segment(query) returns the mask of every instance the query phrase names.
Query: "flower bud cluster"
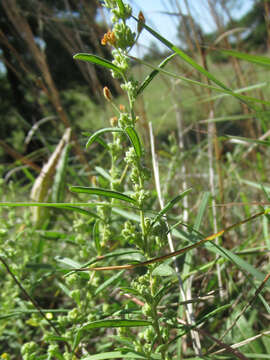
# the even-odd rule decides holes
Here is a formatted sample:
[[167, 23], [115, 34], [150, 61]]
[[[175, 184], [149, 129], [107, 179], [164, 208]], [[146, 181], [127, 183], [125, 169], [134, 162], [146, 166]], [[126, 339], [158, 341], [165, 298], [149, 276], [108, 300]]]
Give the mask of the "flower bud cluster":
[[141, 235], [137, 230], [135, 225], [130, 222], [132, 221], [126, 221], [124, 225], [124, 227], [121, 233], [125, 241], [125, 243], [134, 244], [139, 248], [141, 248], [143, 245], [143, 241]]
[[[116, 1], [108, 0], [104, 2], [104, 6], [110, 9], [111, 13], [113, 14], [112, 18], [112, 22], [114, 25], [112, 30], [110, 30], [106, 33], [101, 41], [101, 44], [104, 45], [108, 44], [115, 48], [112, 52], [114, 58], [113, 63], [117, 66], [122, 70], [123, 74], [125, 74], [129, 68], [129, 62], [125, 52], [127, 48], [133, 47], [135, 41], [136, 35], [130, 28], [126, 23], [126, 20], [132, 16], [132, 10], [129, 4], [125, 4], [120, 8]], [[119, 73], [112, 71], [114, 77], [119, 78]]]
[[99, 227], [100, 243], [101, 247], [103, 247], [107, 245], [111, 238], [111, 230], [110, 226], [107, 222], [108, 219], [110, 219], [111, 213], [111, 211], [109, 207], [103, 206], [99, 206], [101, 207], [98, 207], [98, 215], [101, 219], [105, 219], [104, 220], [100, 222]]
[[135, 124], [134, 125], [134, 120], [132, 118], [128, 113], [124, 112], [120, 114], [118, 122], [119, 128], [120, 126], [123, 130], [124, 129], [128, 126], [134, 126]]
[[130, 100], [133, 104], [135, 102], [137, 94], [138, 86], [138, 81], [133, 80], [135, 79], [130, 79], [129, 81], [121, 85], [121, 88], [126, 91], [129, 95]]

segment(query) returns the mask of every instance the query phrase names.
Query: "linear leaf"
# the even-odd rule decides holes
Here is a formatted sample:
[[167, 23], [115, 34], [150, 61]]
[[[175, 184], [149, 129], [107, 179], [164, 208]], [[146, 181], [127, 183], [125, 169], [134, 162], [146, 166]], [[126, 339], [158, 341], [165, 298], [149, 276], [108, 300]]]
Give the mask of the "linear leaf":
[[270, 67], [270, 58], [265, 56], [248, 54], [240, 52], [233, 50], [224, 50], [220, 49], [219, 51], [226, 54], [237, 58], [243, 60], [263, 66]]
[[86, 360], [96, 360], [115, 359], [157, 359], [161, 359], [161, 357], [157, 357], [153, 358], [154, 357], [148, 357], [138, 354], [131, 352], [114, 351], [112, 352], [107, 352], [100, 354], [92, 355], [85, 358], [83, 359]]
[[[252, 113], [254, 114], [246, 114], [248, 115], [243, 114], [239, 115], [225, 116], [208, 119], [198, 121], [201, 123], [206, 123], [219, 122], [232, 121], [236, 121], [246, 119], [248, 119], [252, 117], [256, 117], [257, 115], [257, 113]], [[264, 111], [266, 112], [261, 111], [263, 112], [259, 112], [259, 115], [268, 114], [269, 114], [269, 111]]]
[[101, 188], [86, 187], [80, 186], [71, 186], [70, 189], [70, 191], [77, 193], [85, 193], [93, 195], [103, 196], [116, 199], [125, 201], [131, 203], [136, 204], [136, 200], [122, 193], [117, 192], [112, 190], [109, 190]]
[[75, 337], [72, 348], [74, 352], [74, 350], [79, 344], [85, 332], [93, 329], [102, 328], [129, 327], [133, 327], [148, 326], [153, 324], [149, 321], [143, 320], [138, 320], [116, 319], [107, 319], [105, 320], [100, 320], [92, 322], [89, 323], [84, 325], [80, 328], [79, 329]]
[[226, 135], [225, 138], [240, 140], [241, 141], [250, 143], [254, 144], [270, 146], [270, 141], [254, 139], [238, 136], [236, 136]]
[[173, 206], [185, 196], [191, 191], [191, 188], [189, 188], [174, 198], [170, 201], [165, 206], [157, 215], [152, 222], [151, 225], [152, 226], [157, 222], [159, 221], [161, 217], [167, 213]]
[[125, 129], [125, 131], [127, 134], [134, 148], [136, 153], [139, 158], [141, 157], [142, 153], [141, 143], [138, 135], [136, 131], [133, 127], [129, 126], [128, 125]]
[[69, 205], [62, 205], [61, 208], [62, 209], [68, 210], [83, 214], [84, 215], [85, 215], [99, 219], [101, 218], [95, 213], [91, 211], [80, 208], [75, 206]]
[[103, 58], [96, 55], [85, 53], [79, 53], [73, 56], [73, 58], [77, 60], [81, 60], [95, 64], [115, 71], [122, 75], [122, 72], [120, 68], [115, 65], [111, 62]]
[[100, 135], [107, 132], [123, 132], [123, 130], [119, 128], [105, 128], [101, 129], [94, 133], [88, 140], [86, 144], [86, 148], [87, 148], [98, 138], [99, 138]]
[[199, 207], [198, 213], [196, 217], [194, 226], [194, 230], [198, 231], [200, 227], [204, 214], [207, 209], [207, 205], [209, 201], [210, 195], [210, 193], [209, 192], [205, 192], [203, 195], [203, 197]]
[[86, 331], [93, 329], [100, 328], [106, 328], [125, 327], [134, 327], [147, 326], [152, 325], [152, 322], [147, 320], [143, 320], [137, 319], [138, 320], [118, 319], [107, 319], [105, 320], [100, 320], [88, 323], [88, 324], [82, 326], [79, 330], [79, 332]]
[[145, 79], [138, 89], [137, 92], [137, 96], [144, 91], [144, 90], [150, 83], [155, 77], [159, 72], [159, 68], [161, 69], [177, 54], [175, 53], [174, 53], [170, 55], [159, 64], [157, 69], [153, 70]]
[[37, 230], [37, 232], [39, 235], [48, 239], [66, 239], [71, 235], [62, 232], [51, 230]]
[[37, 202], [2, 202], [4, 203], [0, 203], [0, 207], [37, 207], [56, 208], [61, 209], [68, 210], [97, 218], [99, 218], [99, 216], [93, 212], [85, 210], [76, 206], [75, 205], [91, 207], [96, 205], [98, 204], [82, 203], [77, 204], [69, 203], [51, 203], [43, 202], [45, 203]]
[[[86, 263], [85, 263], [79, 268], [84, 269], [93, 264], [101, 260], [103, 260], [116, 257], [125, 257], [125, 255], [134, 254], [141, 255], [141, 252], [135, 249], [118, 249], [115, 251], [101, 256], [95, 257], [97, 258], [92, 259]], [[74, 273], [76, 271], [72, 271], [68, 273], [65, 275], [68, 276]], [[145, 259], [142, 255], [142, 259], [139, 260], [143, 261], [145, 260]]]

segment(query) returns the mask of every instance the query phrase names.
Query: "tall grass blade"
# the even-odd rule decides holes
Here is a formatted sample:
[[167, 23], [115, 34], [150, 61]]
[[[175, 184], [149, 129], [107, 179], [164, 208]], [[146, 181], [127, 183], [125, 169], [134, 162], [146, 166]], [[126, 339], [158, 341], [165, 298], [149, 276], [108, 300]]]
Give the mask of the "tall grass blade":
[[236, 136], [226, 135], [225, 138], [239, 140], [240, 142], [256, 144], [259, 145], [270, 146], [270, 141], [254, 139], [238, 136]]
[[253, 63], [257, 65], [258, 65], [270, 68], [270, 58], [260, 55], [255, 55], [244, 53], [234, 50], [224, 50], [220, 49], [219, 51], [227, 55], [238, 58], [239, 59]]

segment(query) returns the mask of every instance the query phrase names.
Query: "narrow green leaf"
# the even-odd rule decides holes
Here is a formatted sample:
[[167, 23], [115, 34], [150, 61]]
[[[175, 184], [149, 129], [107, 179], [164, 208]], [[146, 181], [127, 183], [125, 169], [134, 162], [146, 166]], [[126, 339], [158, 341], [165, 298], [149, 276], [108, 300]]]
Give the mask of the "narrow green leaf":
[[46, 338], [47, 341], [62, 341], [67, 343], [68, 342], [68, 338], [67, 338], [60, 336], [52, 335], [48, 335]]
[[138, 354], [131, 352], [114, 351], [112, 352], [105, 352], [105, 353], [88, 356], [83, 360], [92, 360], [119, 359], [150, 359], [148, 360], [155, 359], [161, 359], [161, 357], [148, 357]]
[[[190, 104], [195, 102], [198, 104], [208, 102], [232, 95], [234, 96], [235, 95], [244, 100], [248, 100], [253, 102], [257, 102], [262, 104], [269, 105], [269, 101], [265, 101], [260, 99], [255, 98], [246, 96], [247, 95], [241, 95], [241, 93], [245, 93], [260, 88], [267, 86], [269, 84], [266, 82], [262, 82], [264, 83], [260, 83], [241, 88], [234, 90], [234, 93], [232, 94], [229, 92], [224, 90], [222, 94], [218, 95], [203, 97], [195, 97], [186, 102], [186, 104]], [[257, 117], [261, 112], [263, 115], [264, 111], [258, 111], [260, 110], [254, 109], [257, 110]], [[269, 111], [265, 111], [266, 112], [264, 113], [269, 113]], [[252, 114], [249, 115], [252, 116]], [[213, 90], [215, 89], [214, 87]]]
[[148, 75], [140, 86], [137, 91], [137, 96], [143, 92], [145, 88], [146, 88], [159, 72], [159, 69], [161, 69], [177, 54], [175, 53], [174, 53], [170, 55], [158, 65], [158, 68], [154, 70]]
[[194, 230], [198, 231], [200, 227], [203, 217], [204, 214], [207, 209], [207, 207], [209, 200], [210, 196], [210, 192], [205, 192], [203, 195], [202, 201], [200, 203], [199, 209], [196, 218], [194, 226]]
[[5, 203], [0, 203], [0, 207], [41, 207], [56, 208], [66, 210], [68, 210], [79, 213], [89, 216], [97, 218], [99, 218], [99, 216], [93, 212], [82, 209], [77, 206], [73, 206], [76, 205], [85, 206], [90, 207], [95, 206], [98, 204], [83, 203], [73, 204], [75, 205], [68, 203], [53, 203], [29, 202], [3, 202]]
[[238, 136], [234, 136], [226, 135], [225, 138], [240, 140], [241, 141], [250, 143], [254, 144], [270, 146], [270, 141], [254, 139]]
[[83, 209], [78, 207], [66, 205], [62, 205], [61, 208], [62, 209], [69, 210], [75, 212], [80, 213], [84, 215], [92, 217], [97, 218], [99, 219], [100, 217], [95, 213], [91, 211]]
[[128, 125], [125, 129], [125, 131], [127, 134], [133, 146], [138, 157], [139, 158], [141, 157], [142, 153], [141, 143], [138, 135], [136, 131], [133, 127], [129, 126]]
[[186, 190], [179, 195], [174, 198], [170, 201], [165, 206], [157, 215], [152, 222], [151, 225], [152, 226], [157, 222], [158, 222], [163, 215], [164, 215], [178, 202], [192, 190], [191, 188], [190, 188]]
[[63, 233], [58, 231], [50, 230], [37, 230], [37, 233], [42, 236], [48, 239], [65, 239], [69, 237], [71, 235], [69, 234]]
[[173, 268], [167, 264], [163, 264], [165, 263], [161, 264], [154, 269], [152, 273], [155, 276], [162, 276], [162, 277], [175, 275], [176, 274]]
[[261, 359], [265, 360], [270, 359], [270, 355], [255, 353], [246, 353], [245, 351], [244, 355], [249, 359], [253, 359], [257, 360]]
[[265, 56], [248, 54], [233, 50], [224, 50], [220, 49], [219, 51], [230, 56], [236, 57], [237, 58], [243, 60], [263, 66], [270, 67], [270, 58]]
[[101, 129], [94, 133], [88, 140], [86, 144], [86, 148], [87, 148], [97, 139], [98, 139], [101, 134], [108, 132], [122, 132], [124, 131], [120, 128], [105, 128]]
[[[86, 268], [92, 265], [101, 260], [105, 260], [111, 258], [117, 257], [121, 257], [120, 260], [125, 259], [131, 260], [130, 259], [129, 255], [134, 254], [136, 254], [137, 258], [132, 260], [141, 262], [146, 261], [145, 257], [141, 254], [141, 252], [135, 249], [118, 249], [114, 251], [101, 256], [96, 257], [90, 260], [79, 267], [80, 268]], [[72, 270], [66, 274], [65, 273], [65, 277], [69, 276], [74, 273], [76, 272]], [[140, 258], [137, 260], [138, 256]]]
[[[233, 121], [237, 121], [245, 119], [249, 119], [252, 117], [257, 117], [257, 114], [255, 113], [253, 114], [246, 114], [248, 115], [243, 114], [239, 115], [225, 116], [213, 118], [202, 120], [198, 122], [202, 123], [206, 123], [219, 122]], [[259, 112], [259, 115], [261, 115], [269, 113], [268, 111], [264, 112]]]
[[71, 186], [70, 189], [71, 192], [80, 193], [85, 193], [93, 195], [103, 196], [107, 197], [125, 201], [131, 203], [136, 204], [136, 200], [124, 194], [111, 190], [104, 189], [100, 188], [96, 188], [79, 186]]
[[99, 293], [105, 289], [110, 285], [119, 279], [125, 271], [126, 270], [122, 270], [122, 271], [116, 273], [115, 275], [111, 277], [103, 283], [97, 288], [95, 292], [95, 296], [99, 294]]
[[84, 325], [80, 328], [79, 329], [75, 337], [72, 348], [73, 352], [79, 344], [84, 335], [85, 332], [93, 329], [102, 328], [129, 327], [133, 327], [148, 326], [153, 324], [149, 321], [143, 320], [136, 320], [116, 319], [108, 319], [104, 320], [100, 320], [92, 322], [89, 323]]
[[[101, 202], [99, 203], [81, 203], [83, 202], [77, 203], [60, 203], [40, 202], [0, 202], [0, 207], [30, 207], [34, 206], [41, 207], [48, 207], [59, 208], [72, 207], [72, 209], [76, 210], [77, 206], [94, 207], [98, 205], [103, 206], [111, 206], [110, 204]], [[76, 207], [72, 206], [76, 204]], [[113, 206], [116, 206], [115, 203]]]
[[92, 322], [88, 322], [90, 323], [83, 325], [80, 329], [79, 327], [79, 332], [87, 331], [90, 330], [98, 328], [105, 328], [126, 327], [133, 327], [148, 326], [152, 325], [151, 321], [136, 319], [138, 320], [118, 319], [106, 319], [104, 320], [100, 320]]
[[266, 185], [267, 184], [262, 184], [243, 179], [240, 179], [240, 182], [246, 184], [250, 186], [261, 190], [262, 188], [262, 186], [265, 191], [270, 193], [270, 186]]
[[134, 289], [135, 288], [124, 287], [120, 287], [120, 290], [123, 292], [127, 293], [137, 296], [141, 297], [139, 296], [141, 296], [140, 292]]
[[73, 58], [77, 60], [81, 60], [95, 64], [115, 71], [122, 75], [122, 72], [120, 68], [115, 65], [111, 62], [96, 55], [85, 53], [79, 53], [73, 56]]

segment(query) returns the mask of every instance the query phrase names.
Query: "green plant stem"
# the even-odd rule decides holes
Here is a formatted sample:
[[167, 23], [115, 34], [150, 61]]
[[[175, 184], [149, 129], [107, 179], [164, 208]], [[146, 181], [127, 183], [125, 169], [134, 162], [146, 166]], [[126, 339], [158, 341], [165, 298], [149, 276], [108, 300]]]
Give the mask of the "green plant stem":
[[[164, 343], [160, 330], [159, 322], [158, 320], [159, 316], [157, 312], [156, 304], [154, 302], [152, 305], [151, 303], [152, 310], [151, 308], [153, 322], [153, 326], [157, 334], [159, 345], [163, 345]], [[154, 297], [153, 282], [153, 278], [151, 273], [150, 277], [151, 291], [152, 298]], [[166, 357], [165, 351], [163, 348], [161, 351], [162, 359], [165, 359]]]

